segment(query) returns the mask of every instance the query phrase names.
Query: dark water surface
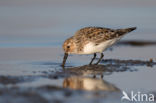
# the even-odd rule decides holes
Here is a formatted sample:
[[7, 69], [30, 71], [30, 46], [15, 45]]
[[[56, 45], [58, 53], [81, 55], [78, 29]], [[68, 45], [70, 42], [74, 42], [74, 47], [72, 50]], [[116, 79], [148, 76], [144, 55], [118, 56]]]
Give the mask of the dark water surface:
[[[155, 83], [156, 73], [156, 30], [156, 12], [156, 1], [152, 0], [144, 0], [140, 1], [132, 0], [117, 0], [115, 1], [111, 0], [107, 1], [93, 0], [81, 0], [77, 1], [69, 0], [43, 0], [6, 0], [4, 1], [0, 1], [0, 103], [66, 103], [81, 103], [79, 102], [86, 103], [117, 103], [121, 102], [122, 91], [126, 91], [130, 95], [131, 91], [145, 93], [152, 93], [156, 95], [156, 81]], [[127, 35], [116, 45], [104, 52], [105, 58], [99, 66], [94, 65], [90, 66], [87, 65], [92, 57], [92, 55], [71, 55], [67, 61], [67, 66], [64, 70], [60, 67], [63, 57], [63, 51], [61, 46], [65, 39], [73, 35], [75, 31], [86, 26], [98, 26], [114, 28], [123, 28], [136, 26], [137, 30]]]

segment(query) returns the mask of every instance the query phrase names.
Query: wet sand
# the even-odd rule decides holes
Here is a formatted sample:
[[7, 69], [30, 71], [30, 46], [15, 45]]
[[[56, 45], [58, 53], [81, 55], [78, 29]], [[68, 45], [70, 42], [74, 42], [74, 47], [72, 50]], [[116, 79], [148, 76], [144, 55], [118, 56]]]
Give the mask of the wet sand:
[[[70, 103], [75, 102], [81, 98], [81, 102], [98, 102], [96, 101], [104, 102], [109, 101], [114, 103], [117, 102], [121, 102], [122, 90], [127, 91], [129, 94], [131, 90], [136, 91], [140, 89], [146, 93], [155, 93], [156, 90], [155, 85], [155, 75], [156, 71], [155, 64], [156, 66], [155, 58], [145, 58], [143, 54], [135, 54], [136, 57], [132, 59], [127, 59], [127, 55], [122, 54], [128, 51], [130, 47], [132, 52], [138, 50], [134, 45], [126, 46], [119, 43], [117, 47], [115, 47], [111, 50], [107, 50], [105, 58], [100, 65], [87, 65], [89, 61], [92, 57], [92, 55], [80, 55], [73, 55], [68, 58], [67, 65], [64, 69], [60, 66], [62, 61], [63, 53], [61, 48], [0, 48], [1, 61], [0, 83], [0, 102], [2, 103], [9, 102], [14, 103], [18, 103], [22, 102], [25, 103], [29, 102], [32, 103], [36, 102], [41, 103], [48, 103], [52, 102], [61, 103], [67, 102]], [[151, 45], [147, 45], [145, 48], [156, 49]], [[119, 59], [120, 56], [125, 59]], [[117, 48], [121, 50], [118, 52]], [[141, 46], [137, 48], [142, 48]], [[9, 55], [4, 55], [6, 53]]]

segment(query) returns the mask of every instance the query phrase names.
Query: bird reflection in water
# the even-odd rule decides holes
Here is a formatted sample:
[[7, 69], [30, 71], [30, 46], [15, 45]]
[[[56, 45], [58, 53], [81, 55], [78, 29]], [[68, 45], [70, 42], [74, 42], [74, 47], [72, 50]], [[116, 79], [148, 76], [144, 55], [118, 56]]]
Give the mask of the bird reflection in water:
[[93, 90], [97, 91], [99, 90], [106, 91], [120, 91], [116, 86], [110, 83], [109, 83], [101, 78], [99, 79], [100, 78], [85, 77], [77, 76], [73, 76], [71, 77], [65, 78], [63, 82], [63, 86], [64, 88], [68, 88], [76, 90], [82, 90], [95, 91]]
[[[85, 90], [94, 91], [92, 90], [99, 91], [97, 90], [104, 91], [120, 91], [116, 86], [110, 83], [103, 79], [103, 76], [107, 75], [111, 75], [114, 72], [121, 72], [126, 71], [130, 68], [126, 68], [126, 67], [114, 64], [108, 65], [87, 65], [76, 67], [66, 68], [65, 71], [68, 76], [68, 77], [64, 79], [63, 83], [63, 87], [65, 88], [69, 88], [77, 90]], [[101, 76], [101, 78], [97, 78], [100, 76]]]

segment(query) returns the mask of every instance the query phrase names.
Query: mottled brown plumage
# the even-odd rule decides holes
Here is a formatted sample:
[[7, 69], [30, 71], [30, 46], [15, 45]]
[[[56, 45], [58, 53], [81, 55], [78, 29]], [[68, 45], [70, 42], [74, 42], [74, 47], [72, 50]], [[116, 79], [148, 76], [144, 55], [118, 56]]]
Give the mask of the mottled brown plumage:
[[116, 29], [116, 30], [108, 28], [98, 27], [86, 27], [84, 28], [83, 28], [79, 30], [74, 34], [73, 38], [76, 43], [77, 47], [79, 47], [78, 51], [82, 51], [85, 43], [86, 45], [89, 42], [93, 42], [97, 45], [101, 43], [102, 42], [112, 39], [117, 38], [124, 35], [125, 34], [137, 28], [133, 27], [134, 28], [121, 29]]

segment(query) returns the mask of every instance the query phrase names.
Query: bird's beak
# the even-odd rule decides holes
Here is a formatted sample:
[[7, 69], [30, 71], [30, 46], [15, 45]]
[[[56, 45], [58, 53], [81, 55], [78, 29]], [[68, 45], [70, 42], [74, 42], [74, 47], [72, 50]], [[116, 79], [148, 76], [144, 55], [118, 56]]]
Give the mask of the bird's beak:
[[62, 62], [62, 66], [63, 68], [65, 64], [68, 56], [68, 53], [64, 53], [63, 64]]

